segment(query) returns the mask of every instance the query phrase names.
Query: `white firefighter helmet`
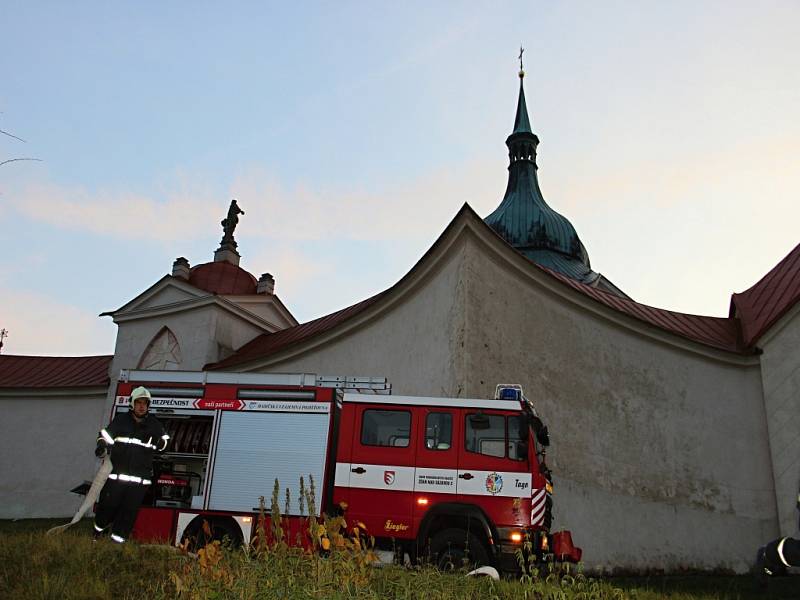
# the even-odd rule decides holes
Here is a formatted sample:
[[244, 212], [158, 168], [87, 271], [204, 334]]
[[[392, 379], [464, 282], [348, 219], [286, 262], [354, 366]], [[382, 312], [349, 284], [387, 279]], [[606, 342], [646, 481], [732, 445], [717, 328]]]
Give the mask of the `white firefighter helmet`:
[[131, 391], [130, 402], [130, 406], [132, 410], [135, 400], [142, 398], [146, 399], [148, 407], [149, 407], [151, 400], [151, 395], [148, 389], [143, 386], [139, 386]]

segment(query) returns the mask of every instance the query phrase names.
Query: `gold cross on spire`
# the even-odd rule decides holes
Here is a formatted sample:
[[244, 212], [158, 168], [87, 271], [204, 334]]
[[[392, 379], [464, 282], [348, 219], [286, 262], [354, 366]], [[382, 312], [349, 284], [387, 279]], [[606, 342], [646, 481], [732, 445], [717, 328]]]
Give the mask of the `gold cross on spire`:
[[523, 63], [523, 57], [524, 49], [521, 44], [520, 48], [520, 52], [518, 58], [520, 62], [520, 68], [519, 75], [520, 79], [524, 78], [525, 72], [524, 74]]

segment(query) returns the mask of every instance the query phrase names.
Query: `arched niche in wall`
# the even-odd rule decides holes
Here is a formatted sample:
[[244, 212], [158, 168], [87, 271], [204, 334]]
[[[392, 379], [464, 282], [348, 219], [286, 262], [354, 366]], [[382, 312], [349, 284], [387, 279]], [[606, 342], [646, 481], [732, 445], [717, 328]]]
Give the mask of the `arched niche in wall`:
[[147, 370], [179, 370], [182, 360], [182, 356], [180, 346], [176, 337], [168, 327], [163, 327], [153, 338], [142, 355], [137, 368]]

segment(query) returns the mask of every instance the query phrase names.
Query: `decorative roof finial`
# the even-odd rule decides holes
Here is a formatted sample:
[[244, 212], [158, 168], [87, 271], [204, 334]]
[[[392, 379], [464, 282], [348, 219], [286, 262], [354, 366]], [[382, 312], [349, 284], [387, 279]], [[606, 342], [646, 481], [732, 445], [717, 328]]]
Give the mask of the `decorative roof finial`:
[[233, 234], [239, 220], [238, 215], [240, 214], [245, 215], [244, 211], [240, 209], [235, 198], [231, 202], [226, 218], [221, 223], [224, 233], [221, 244], [224, 245], [227, 243], [232, 244], [235, 249], [237, 245], [234, 240]]
[[520, 79], [524, 79], [525, 73], [523, 67], [523, 57], [524, 49], [521, 44], [520, 48], [520, 52], [519, 56], [520, 66], [519, 75]]
[[238, 266], [240, 256], [237, 251], [237, 243], [234, 239], [234, 232], [239, 220], [238, 215], [245, 215], [244, 211], [238, 206], [237, 202], [234, 198], [230, 204], [226, 218], [221, 221], [224, 234], [220, 243], [220, 247], [215, 251], [214, 258], [215, 262], [228, 262]]

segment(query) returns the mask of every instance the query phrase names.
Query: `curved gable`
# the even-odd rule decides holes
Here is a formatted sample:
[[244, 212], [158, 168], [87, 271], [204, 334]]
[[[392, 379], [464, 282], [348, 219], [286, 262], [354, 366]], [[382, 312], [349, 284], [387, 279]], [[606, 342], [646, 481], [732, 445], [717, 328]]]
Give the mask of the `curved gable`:
[[205, 365], [209, 369], [227, 369], [250, 365], [291, 349], [302, 353], [304, 346], [312, 347], [323, 334], [335, 336], [350, 329], [359, 316], [363, 317], [366, 312], [378, 314], [390, 307], [397, 299], [415, 286], [427, 272], [432, 271], [445, 253], [456, 241], [462, 233], [471, 232], [481, 238], [509, 260], [524, 261], [519, 265], [534, 277], [545, 277], [558, 283], [559, 293], [568, 295], [573, 291], [616, 312], [664, 332], [719, 350], [739, 354], [745, 352], [740, 340], [739, 327], [736, 319], [686, 314], [648, 306], [576, 281], [532, 262], [514, 249], [485, 223], [466, 202], [461, 209], [430, 248], [403, 278], [390, 288], [370, 298], [325, 316], [275, 333], [263, 334], [240, 348], [231, 356], [221, 362]]

